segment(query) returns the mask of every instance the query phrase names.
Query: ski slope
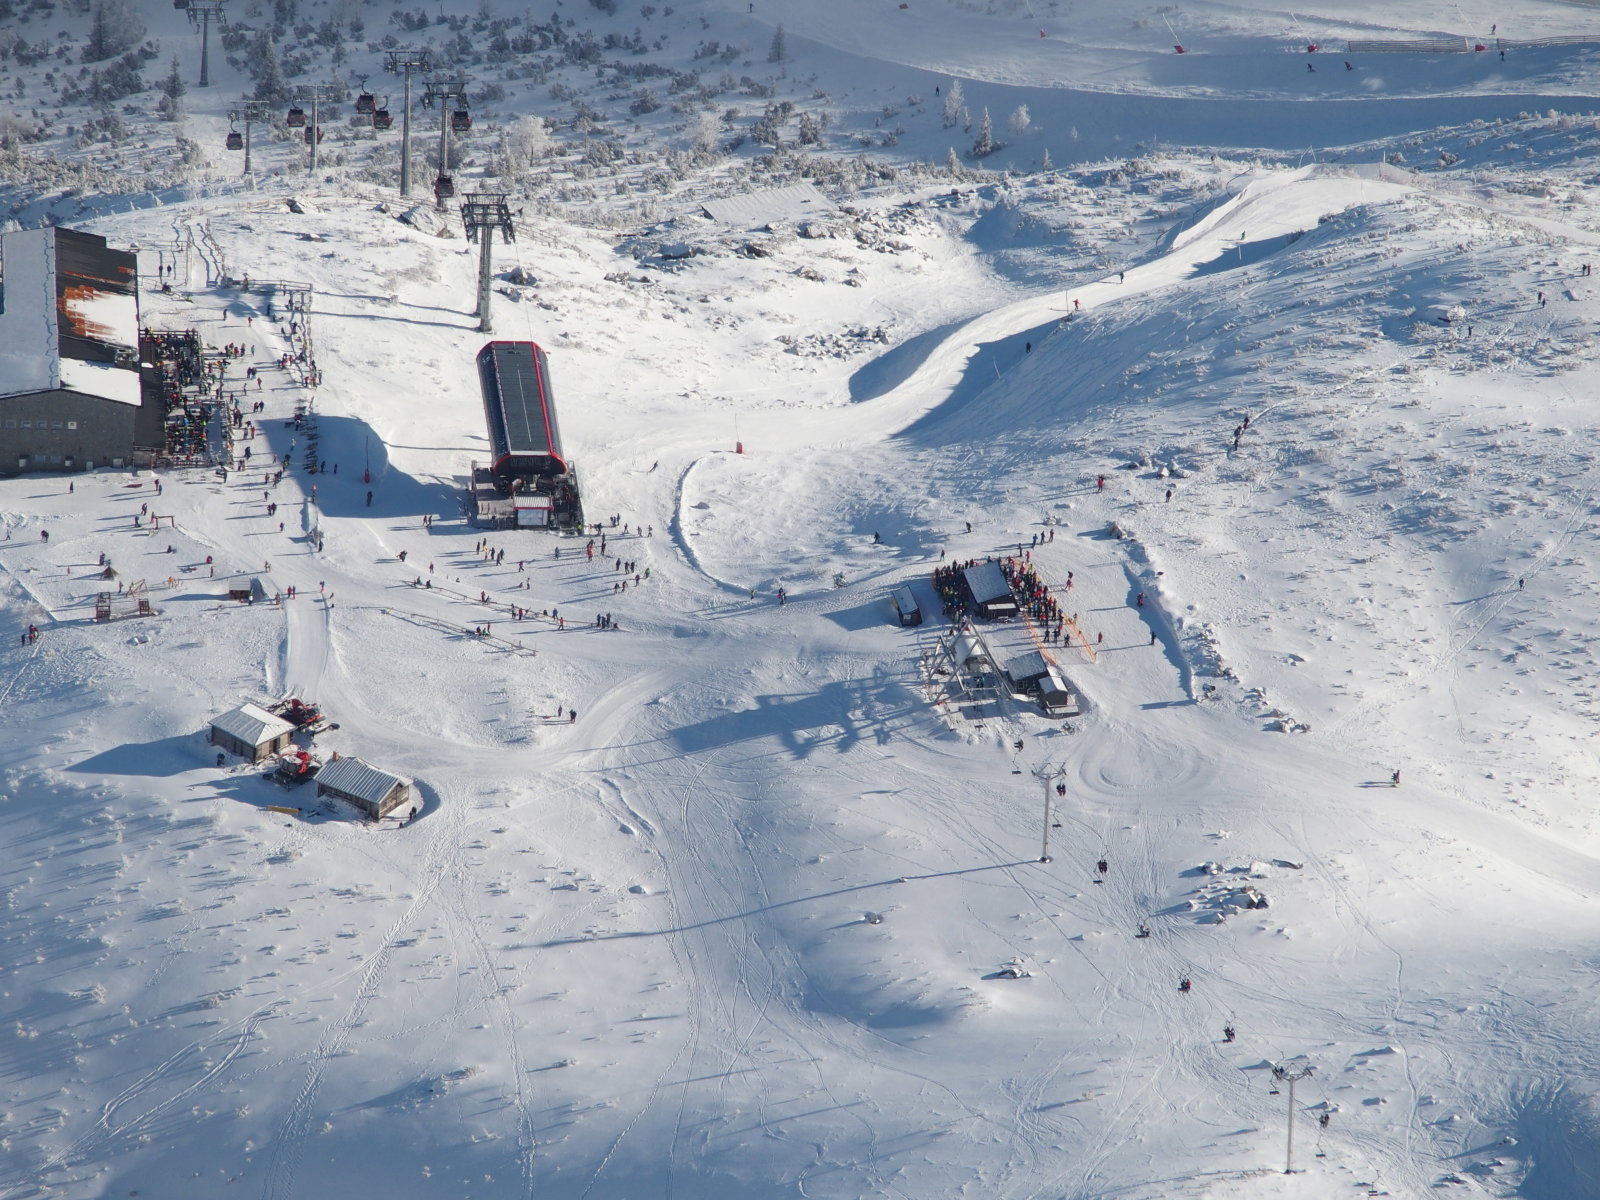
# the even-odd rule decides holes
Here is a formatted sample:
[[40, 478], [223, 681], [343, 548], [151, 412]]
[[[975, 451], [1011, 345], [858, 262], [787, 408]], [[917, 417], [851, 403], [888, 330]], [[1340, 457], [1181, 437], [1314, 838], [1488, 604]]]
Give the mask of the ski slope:
[[[265, 405], [246, 471], [42, 475], [0, 481], [0, 816], [6, 839], [0, 1197], [315, 1197], [358, 1188], [409, 1197], [1070, 1197], [1074, 1200], [1453, 1195], [1554, 1200], [1595, 1190], [1595, 1020], [1585, 998], [1600, 846], [1592, 817], [1595, 459], [1590, 393], [1596, 323], [1586, 117], [1474, 118], [1521, 97], [1438, 78], [1374, 103], [1374, 130], [1407, 130], [1407, 103], [1457, 103], [1457, 125], [1362, 150], [1320, 126], [1315, 160], [1257, 155], [1287, 136], [1244, 106], [1210, 112], [1225, 139], [1130, 154], [1142, 130], [1112, 122], [1116, 160], [1006, 177], [881, 179], [814, 228], [728, 229], [697, 214], [690, 183], [655, 224], [616, 231], [530, 198], [495, 261], [536, 281], [497, 285], [494, 334], [547, 348], [564, 437], [605, 540], [491, 532], [463, 521], [461, 482], [487, 451], [473, 359], [476, 246], [405, 220], [392, 191], [349, 175], [266, 177], [255, 191], [90, 204], [93, 230], [177, 270], [174, 296], [145, 290], [141, 320], [247, 346], [226, 385]], [[1089, 86], [1054, 75], [1069, 26], [1072, 69], [1108, 93], [1192, 99], [1188, 84], [1133, 83], [1167, 34], [1103, 14], [923, 0], [910, 10], [820, 3], [784, 17], [801, 98], [827, 76], [841, 114], [868, 112], [902, 69], [1040, 91]], [[930, 572], [987, 555], [1028, 557], [1092, 644], [1051, 648], [1086, 707], [1065, 723], [1018, 702], [957, 706], [924, 664], [943, 629]], [[419, 817], [371, 825], [214, 756], [205, 722], [245, 699], [314, 698], [339, 725], [317, 743], [417, 780]], [[1427, 33], [1429, 15], [1362, 8], [1320, 18], [1252, 5], [1186, 7], [1179, 36], [1262, 63], [1270, 39]], [[310, 284], [318, 388], [274, 364], [302, 343], [236, 277]], [[714, 32], [763, 46], [770, 13], [708, 1], [673, 17], [674, 48]], [[125, 584], [146, 580], [157, 617], [94, 623], [102, 552]], [[912, 585], [930, 623], [896, 626], [887, 593]], [[1580, 95], [1587, 69], [1560, 52], [1549, 94]], [[936, 108], [895, 153], [943, 149]], [[313, 403], [321, 473], [288, 418]], [[1571, 10], [1532, 3], [1518, 19], [1549, 34]], [[280, 602], [239, 606], [226, 589], [255, 577]], [[1314, 1069], [1288, 1101], [1271, 1068]], [[39, 190], [16, 211], [73, 211]]]

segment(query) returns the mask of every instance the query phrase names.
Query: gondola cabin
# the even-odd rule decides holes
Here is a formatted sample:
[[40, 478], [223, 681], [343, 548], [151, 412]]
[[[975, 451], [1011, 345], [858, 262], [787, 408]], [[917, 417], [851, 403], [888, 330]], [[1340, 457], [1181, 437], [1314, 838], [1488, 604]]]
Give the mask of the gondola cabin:
[[375, 110], [372, 116], [372, 123], [374, 128], [380, 130], [387, 130], [393, 126], [393, 118], [387, 108]]
[[304, 109], [297, 107], [292, 107], [287, 111], [286, 118], [286, 125], [290, 127], [304, 127], [306, 124], [306, 115]]
[[451, 113], [451, 132], [462, 133], [470, 130], [472, 126], [472, 120], [470, 112], [464, 109], [457, 109]]
[[355, 102], [355, 111], [359, 114], [373, 114], [376, 109], [376, 100], [373, 94], [364, 92], [359, 94]]
[[244, 141], [243, 136], [239, 131], [234, 130], [227, 133], [226, 144], [227, 149], [234, 151], [242, 150], [244, 147]]

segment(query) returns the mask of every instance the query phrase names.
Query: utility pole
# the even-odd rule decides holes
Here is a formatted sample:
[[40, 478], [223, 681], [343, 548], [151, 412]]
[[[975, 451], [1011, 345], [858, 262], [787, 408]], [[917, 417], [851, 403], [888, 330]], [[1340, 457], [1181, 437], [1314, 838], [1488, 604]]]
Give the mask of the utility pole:
[[188, 0], [188, 4], [181, 6], [187, 8], [187, 14], [192, 26], [200, 28], [202, 35], [202, 53], [200, 77], [198, 86], [205, 87], [210, 86], [209, 73], [209, 28], [213, 18], [225, 28], [227, 23], [224, 8], [226, 0]]
[[494, 230], [498, 227], [505, 243], [515, 242], [514, 228], [505, 193], [472, 193], [465, 197], [462, 204], [462, 214], [468, 241], [479, 243], [480, 253], [477, 315], [480, 319], [479, 332], [492, 333], [491, 302], [492, 266], [490, 261]]
[[254, 122], [267, 120], [269, 113], [275, 108], [269, 102], [242, 98], [228, 115], [231, 122], [244, 122], [244, 158], [243, 175], [248, 176], [252, 173], [251, 146], [251, 127]]
[[312, 107], [311, 125], [307, 128], [306, 138], [310, 146], [309, 174], [315, 175], [318, 165], [318, 149], [322, 136], [319, 116], [320, 104], [323, 99], [334, 99], [344, 90], [343, 85], [334, 83], [300, 85], [295, 90], [297, 99], [309, 97]]
[[1043, 764], [1034, 771], [1035, 777], [1041, 780], [1044, 787], [1044, 814], [1041, 847], [1041, 854], [1038, 861], [1042, 864], [1049, 864], [1052, 860], [1050, 853], [1050, 834], [1053, 827], [1053, 801], [1055, 789], [1067, 773], [1065, 764], [1054, 766]]
[[402, 153], [400, 193], [403, 198], [410, 195], [410, 162], [411, 80], [413, 70], [427, 71], [431, 69], [431, 59], [427, 50], [402, 49], [386, 51], [386, 70], [391, 73], [404, 73], [404, 103], [402, 117]]
[[454, 184], [449, 172], [449, 140], [454, 114], [450, 102], [455, 101], [462, 113], [466, 110], [466, 82], [458, 79], [426, 81], [422, 100], [425, 107], [432, 107], [436, 102], [440, 104], [441, 116], [439, 171], [434, 187], [437, 208], [444, 210], [446, 201], [454, 194]]
[[1298, 1082], [1313, 1075], [1315, 1067], [1308, 1065], [1297, 1071], [1290, 1071], [1282, 1065], [1272, 1067], [1272, 1073], [1275, 1079], [1288, 1084], [1288, 1117], [1286, 1127], [1286, 1159], [1285, 1174], [1293, 1174], [1293, 1140], [1295, 1105], [1295, 1087]]

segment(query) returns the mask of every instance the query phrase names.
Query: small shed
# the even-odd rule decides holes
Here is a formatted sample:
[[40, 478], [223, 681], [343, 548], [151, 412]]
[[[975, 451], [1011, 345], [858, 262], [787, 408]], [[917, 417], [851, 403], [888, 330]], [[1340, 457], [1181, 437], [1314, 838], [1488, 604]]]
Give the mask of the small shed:
[[963, 578], [979, 614], [990, 619], [1017, 615], [1019, 608], [999, 563], [990, 561], [963, 570]]
[[227, 752], [254, 762], [260, 762], [281, 752], [290, 744], [294, 730], [293, 725], [253, 704], [246, 703], [211, 720], [208, 742]]
[[317, 777], [317, 796], [332, 795], [352, 803], [371, 819], [378, 820], [411, 800], [412, 781], [381, 770], [353, 757], [342, 757], [324, 766]]
[[892, 600], [900, 626], [916, 626], [921, 624], [923, 619], [921, 610], [910, 587], [903, 586], [893, 589]]
[[1038, 693], [1040, 706], [1045, 715], [1065, 717], [1079, 715], [1080, 707], [1078, 699], [1053, 667], [1038, 682]]
[[1027, 652], [1012, 659], [1006, 664], [1006, 674], [1013, 687], [1019, 690], [1031, 692], [1038, 688], [1042, 679], [1051, 672], [1051, 665], [1038, 650]]

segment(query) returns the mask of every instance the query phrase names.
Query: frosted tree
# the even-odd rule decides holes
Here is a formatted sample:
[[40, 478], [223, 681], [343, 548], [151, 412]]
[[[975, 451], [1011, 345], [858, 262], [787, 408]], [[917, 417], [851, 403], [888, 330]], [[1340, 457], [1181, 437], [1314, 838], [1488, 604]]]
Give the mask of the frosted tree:
[[105, 61], [133, 48], [144, 36], [145, 26], [142, 20], [125, 0], [100, 0], [93, 7], [89, 34], [82, 61], [89, 63]]
[[771, 63], [780, 63], [787, 60], [786, 38], [783, 25], [780, 23], [775, 30], [766, 60]]
[[254, 55], [256, 85], [253, 94], [254, 99], [275, 105], [287, 103], [289, 94], [285, 84], [275, 42], [269, 31], [263, 30], [257, 40]]
[[1012, 135], [1018, 137], [1022, 136], [1031, 125], [1031, 118], [1027, 105], [1019, 105], [1008, 118], [1008, 128]]
[[992, 121], [988, 109], [984, 108], [982, 114], [979, 130], [975, 140], [972, 153], [976, 157], [981, 158], [993, 153], [998, 147], [994, 141]]
[[536, 116], [525, 116], [512, 124], [505, 134], [504, 149], [507, 164], [514, 173], [527, 170], [548, 153], [550, 145], [549, 130], [543, 118]]
[[965, 112], [964, 105], [964, 94], [960, 81], [951, 79], [946, 87], [943, 103], [943, 124], [945, 128], [951, 128], [961, 123]]
[[946, 169], [953, 174], [959, 174], [961, 171], [961, 164], [956, 152], [951, 146], [948, 151], [946, 163]]
[[1048, 147], [1044, 151], [1041, 163], [1041, 171], [1051, 171], [1055, 168]]
[[175, 54], [172, 59], [170, 73], [157, 85], [162, 95], [157, 111], [161, 118], [168, 121], [176, 121], [180, 119], [181, 111], [179, 102], [187, 89], [181, 77], [179, 59]]
[[712, 152], [717, 147], [721, 132], [721, 120], [715, 111], [705, 110], [698, 114], [693, 127], [692, 142], [695, 151], [703, 154]]

